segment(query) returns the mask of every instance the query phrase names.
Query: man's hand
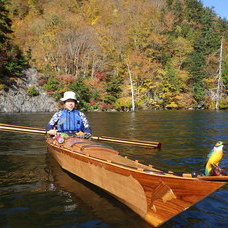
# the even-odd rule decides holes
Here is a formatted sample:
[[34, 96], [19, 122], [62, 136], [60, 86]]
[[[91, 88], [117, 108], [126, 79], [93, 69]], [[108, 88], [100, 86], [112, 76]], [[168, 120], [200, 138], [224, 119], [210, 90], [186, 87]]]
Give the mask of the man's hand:
[[46, 134], [55, 135], [57, 134], [57, 130], [56, 129], [52, 129], [46, 132], [48, 133]]
[[77, 132], [76, 135], [80, 137], [84, 135], [84, 132], [80, 131], [81, 132]]
[[80, 138], [89, 139], [92, 135], [89, 133], [85, 133], [80, 131], [80, 133], [79, 131], [76, 135]]

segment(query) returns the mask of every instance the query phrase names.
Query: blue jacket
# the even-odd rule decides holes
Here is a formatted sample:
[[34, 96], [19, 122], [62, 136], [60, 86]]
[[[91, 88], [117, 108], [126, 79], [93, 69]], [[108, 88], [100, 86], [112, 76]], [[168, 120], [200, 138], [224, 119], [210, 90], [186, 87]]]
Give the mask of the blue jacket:
[[59, 132], [70, 131], [74, 131], [78, 132], [80, 131], [88, 133], [92, 133], [88, 122], [84, 114], [84, 113], [81, 112], [75, 109], [70, 111], [65, 109], [63, 109], [56, 113], [55, 113], [49, 122], [46, 126], [46, 130], [48, 130], [53, 129], [56, 125]]
[[64, 110], [63, 109], [59, 118], [59, 120], [57, 124], [57, 128], [59, 132], [71, 131], [75, 131], [79, 132], [80, 131], [84, 131], [84, 126], [81, 118], [79, 114], [79, 112], [80, 111], [76, 110], [69, 111], [65, 109]]

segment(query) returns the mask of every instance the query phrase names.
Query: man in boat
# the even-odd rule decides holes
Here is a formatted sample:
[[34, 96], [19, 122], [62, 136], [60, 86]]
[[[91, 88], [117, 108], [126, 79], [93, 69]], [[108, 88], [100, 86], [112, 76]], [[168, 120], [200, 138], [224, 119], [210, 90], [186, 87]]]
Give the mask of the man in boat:
[[46, 130], [48, 134], [52, 135], [56, 135], [58, 133], [65, 133], [69, 135], [74, 135], [78, 136], [82, 138], [90, 138], [92, 133], [91, 128], [85, 114], [76, 109], [76, 106], [79, 102], [76, 97], [75, 93], [71, 91], [68, 91], [64, 93], [64, 97], [60, 99], [64, 104], [64, 108], [54, 114], [49, 122], [46, 126]]

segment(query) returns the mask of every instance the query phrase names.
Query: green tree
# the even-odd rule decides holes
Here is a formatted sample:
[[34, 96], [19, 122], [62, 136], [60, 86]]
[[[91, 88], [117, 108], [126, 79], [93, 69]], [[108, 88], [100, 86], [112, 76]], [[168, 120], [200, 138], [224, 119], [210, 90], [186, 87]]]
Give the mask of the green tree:
[[186, 6], [186, 10], [185, 8], [187, 19], [188, 21], [192, 21], [196, 23], [201, 23], [201, 19], [203, 12], [203, 5], [200, 1], [196, 0], [186, 0], [185, 2]]
[[6, 0], [0, 0], [0, 73], [2, 78], [2, 75], [5, 70], [5, 65], [7, 62], [8, 57], [7, 50], [8, 48], [9, 34], [12, 32], [10, 28], [11, 24], [11, 21], [8, 16], [8, 11], [6, 8]]
[[195, 51], [191, 56], [189, 61], [188, 63], [188, 67], [191, 76], [190, 83], [192, 85], [194, 94], [194, 98], [195, 98], [197, 102], [199, 102], [203, 100], [205, 91], [203, 80], [205, 77], [205, 70], [204, 72], [205, 60], [203, 54], [200, 52]]
[[9, 12], [6, 7], [7, 0], [0, 0], [0, 44], [3, 44], [9, 39], [8, 34], [12, 33], [11, 26], [12, 22], [8, 15], [9, 13]]
[[218, 49], [220, 45], [220, 37], [217, 31], [216, 24], [214, 20], [214, 16], [210, 10], [209, 9], [207, 10], [202, 11], [203, 13], [201, 17], [201, 21], [202, 25], [199, 31], [199, 35], [196, 37], [195, 44], [195, 49], [196, 49], [201, 52], [205, 55], [207, 55]]
[[104, 99], [105, 102], [108, 103], [112, 104], [115, 103], [115, 102], [119, 96], [121, 91], [121, 80], [119, 78], [115, 77], [111, 77], [109, 82], [107, 82], [105, 90], [106, 90], [107, 94]]
[[22, 53], [18, 48], [18, 47], [11, 45], [11, 46], [8, 51], [8, 57], [7, 61], [5, 65], [5, 70], [3, 71], [6, 75], [14, 77], [19, 77], [23, 75], [23, 73], [22, 71], [26, 69], [28, 67], [27, 60], [22, 54]]
[[9, 17], [9, 12], [7, 9], [7, 5], [8, 1], [4, 0], [0, 0], [0, 78], [1, 76], [3, 83], [8, 83], [6, 79], [3, 79], [5, 76], [10, 77], [18, 77], [22, 75], [22, 70], [27, 66], [26, 61], [18, 47], [12, 44], [11, 45], [11, 40], [9, 34], [13, 33], [12, 32], [11, 27], [10, 27], [12, 23], [11, 19]]
[[176, 18], [176, 24], [179, 24], [183, 21], [184, 17], [184, 12], [183, 5], [180, 0], [178, 0], [174, 3], [174, 7], [173, 5], [172, 9], [174, 12], [174, 14]]
[[83, 81], [83, 78], [80, 76], [76, 81], [69, 85], [69, 88], [76, 93], [80, 101], [79, 105], [81, 106], [82, 110], [89, 110], [90, 106], [89, 104], [90, 98], [89, 88], [87, 87]]

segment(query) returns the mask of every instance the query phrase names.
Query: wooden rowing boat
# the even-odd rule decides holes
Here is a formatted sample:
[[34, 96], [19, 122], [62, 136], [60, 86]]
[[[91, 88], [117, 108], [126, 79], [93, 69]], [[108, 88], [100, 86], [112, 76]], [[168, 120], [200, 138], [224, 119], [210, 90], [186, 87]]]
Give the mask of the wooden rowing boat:
[[103, 144], [88, 140], [76, 138], [68, 138], [63, 143], [59, 143], [56, 139], [51, 138], [47, 138], [47, 145], [50, 152], [62, 168], [79, 177], [101, 188], [109, 193], [126, 205], [139, 215], [150, 224], [156, 227], [159, 226], [168, 220], [191, 206], [226, 184], [228, 180], [228, 176], [212, 177], [197, 176], [193, 178], [189, 175], [178, 176], [171, 173], [166, 173], [154, 168], [129, 159], [125, 157], [120, 156], [116, 150]]

